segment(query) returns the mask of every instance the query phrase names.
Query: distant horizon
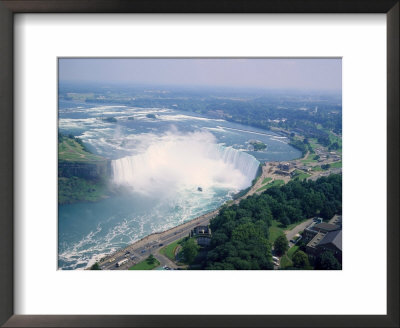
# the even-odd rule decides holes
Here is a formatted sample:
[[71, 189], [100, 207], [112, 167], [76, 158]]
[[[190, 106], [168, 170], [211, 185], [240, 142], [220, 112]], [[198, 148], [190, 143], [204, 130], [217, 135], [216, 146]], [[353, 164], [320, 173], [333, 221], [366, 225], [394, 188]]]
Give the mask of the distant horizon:
[[59, 58], [59, 83], [68, 83], [126, 85], [152, 87], [180, 87], [185, 88], [198, 87], [205, 88], [216, 87], [224, 89], [272, 90], [284, 90], [338, 93], [342, 91], [342, 70], [341, 59], [337, 58], [321, 59], [232, 59], [142, 59], [131, 59]]
[[308, 89], [304, 88], [274, 87], [241, 86], [221, 85], [213, 85], [209, 84], [205, 85], [195, 84], [166, 84], [156, 83], [158, 84], [149, 83], [113, 81], [94, 81], [86, 80], [88, 81], [78, 80], [59, 80], [59, 84], [84, 85], [94, 85], [98, 87], [121, 87], [144, 88], [164, 88], [173, 90], [176, 89], [180, 90], [191, 89], [199, 89], [203, 90], [212, 89], [216, 91], [232, 91], [255, 92], [284, 92], [309, 93], [341, 94], [342, 90], [340, 89]]

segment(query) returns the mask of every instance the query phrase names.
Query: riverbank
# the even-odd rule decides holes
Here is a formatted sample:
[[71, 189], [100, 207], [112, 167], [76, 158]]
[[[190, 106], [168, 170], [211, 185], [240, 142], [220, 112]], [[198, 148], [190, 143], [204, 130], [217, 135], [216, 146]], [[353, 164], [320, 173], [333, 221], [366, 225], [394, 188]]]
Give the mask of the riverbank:
[[102, 270], [116, 269], [116, 264], [121, 261], [127, 258], [129, 261], [117, 268], [120, 269], [127, 269], [143, 260], [152, 253], [155, 256], [160, 255], [158, 251], [167, 244], [184, 237], [188, 236], [193, 228], [200, 225], [208, 225], [211, 219], [218, 215], [220, 208], [234, 204], [238, 204], [243, 199], [249, 196], [254, 187], [258, 177], [262, 175], [262, 166], [257, 172], [257, 174], [251, 186], [235, 195], [234, 199], [226, 202], [216, 209], [172, 228], [159, 232], [154, 232], [131, 244], [115, 252], [104, 257], [97, 262]]
[[152, 254], [158, 253], [158, 250], [170, 243], [178, 239], [188, 236], [191, 230], [198, 225], [208, 225], [210, 220], [219, 213], [219, 208], [215, 210], [202, 215], [196, 218], [164, 231], [153, 233], [139, 240], [116, 252], [105, 257], [98, 262], [101, 269], [105, 270], [116, 269], [116, 264], [122, 260], [127, 258], [129, 261], [117, 269], [127, 269], [140, 262]]
[[107, 197], [110, 192], [108, 186], [108, 179], [110, 175], [111, 167], [110, 160], [95, 154], [89, 151], [80, 139], [70, 135], [66, 135], [58, 134], [58, 205], [71, 204], [81, 202], [95, 202]]
[[[294, 160], [282, 162], [266, 162], [261, 165], [261, 175], [259, 172], [251, 187], [239, 193], [235, 199], [227, 202], [219, 208], [180, 225], [161, 232], [153, 233], [126, 247], [102, 259], [99, 264], [102, 269], [116, 269], [116, 263], [127, 258], [129, 261], [117, 269], [126, 269], [142, 261], [150, 255], [161, 256], [158, 251], [164, 246], [189, 235], [191, 230], [198, 225], [208, 225], [211, 219], [216, 216], [222, 206], [230, 206], [233, 204], [237, 204], [243, 199], [254, 194], [258, 194], [272, 186], [285, 184], [292, 179], [310, 179], [314, 180], [322, 176], [334, 173], [341, 173], [341, 167], [335, 167], [336, 162], [341, 164], [341, 156], [333, 152], [329, 152], [322, 147], [315, 147], [315, 153], [308, 152], [300, 158]], [[329, 167], [326, 169], [321, 169], [325, 166]]]
[[[247, 192], [241, 196], [225, 203], [216, 209], [191, 220], [174, 227], [161, 232], [155, 232], [103, 258], [98, 262], [101, 269], [106, 270], [117, 269], [127, 269], [147, 258], [152, 253], [155, 257], [160, 256], [159, 251], [164, 246], [184, 237], [188, 236], [193, 228], [200, 225], [208, 225], [211, 219], [218, 215], [220, 208], [234, 204], [238, 204], [243, 199], [254, 193], [257, 179], [254, 179], [252, 186], [247, 189]], [[129, 260], [121, 266], [117, 268], [116, 264], [125, 259]], [[262, 176], [262, 169], [260, 176]]]

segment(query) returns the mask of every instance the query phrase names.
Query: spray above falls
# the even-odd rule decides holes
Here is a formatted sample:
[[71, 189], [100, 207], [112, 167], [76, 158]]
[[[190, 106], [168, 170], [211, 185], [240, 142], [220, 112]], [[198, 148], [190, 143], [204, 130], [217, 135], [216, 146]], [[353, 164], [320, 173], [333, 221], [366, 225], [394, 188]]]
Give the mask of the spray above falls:
[[144, 153], [129, 156], [112, 161], [113, 181], [117, 184], [131, 187], [134, 191], [146, 194], [150, 194], [159, 191], [165, 193], [187, 189], [196, 189], [200, 187], [205, 190], [211, 188], [223, 188], [237, 191], [249, 187], [257, 172], [260, 163], [254, 157], [244, 152], [217, 144], [213, 135], [207, 132], [196, 132], [187, 134], [169, 133], [152, 142]]

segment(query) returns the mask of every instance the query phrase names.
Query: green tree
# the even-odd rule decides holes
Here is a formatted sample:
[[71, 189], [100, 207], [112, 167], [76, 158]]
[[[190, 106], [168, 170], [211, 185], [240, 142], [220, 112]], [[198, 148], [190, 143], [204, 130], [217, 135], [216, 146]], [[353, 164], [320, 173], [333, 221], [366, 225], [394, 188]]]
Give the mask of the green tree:
[[189, 238], [182, 246], [182, 250], [185, 261], [185, 262], [190, 263], [192, 263], [197, 255], [198, 253], [199, 247], [197, 243], [194, 239], [195, 238]]
[[336, 207], [335, 209], [335, 204], [332, 202], [326, 201], [328, 202], [325, 202], [320, 212], [320, 216], [325, 219], [329, 219], [333, 217], [335, 213]]
[[339, 142], [335, 142], [331, 144], [328, 149], [331, 150], [336, 150], [340, 148], [340, 147], [338, 143]]
[[151, 265], [155, 263], [156, 259], [155, 258], [151, 253], [147, 259], [146, 258], [147, 263]]
[[[238, 203], [223, 207], [218, 215], [210, 221], [210, 226], [213, 233], [210, 245], [207, 249], [207, 256], [195, 258], [200, 262], [195, 264], [207, 269], [236, 269], [240, 270], [247, 269], [272, 269], [271, 245], [268, 241], [268, 234], [272, 219], [287, 225], [321, 213], [328, 218], [332, 212], [341, 214], [342, 188], [342, 175], [331, 175], [327, 177], [323, 177], [315, 181], [291, 181], [280, 187], [273, 187], [258, 195], [252, 195]], [[283, 253], [287, 250], [287, 246], [283, 248]], [[302, 269], [297, 267], [291, 267], [295, 269]], [[287, 239], [284, 244], [287, 244]]]
[[288, 249], [289, 248], [287, 239], [285, 235], [281, 235], [275, 240], [274, 245], [274, 249], [276, 253], [279, 256], [283, 255]]
[[322, 167], [321, 168], [324, 170], [328, 170], [330, 168], [330, 164], [324, 164], [320, 166]]
[[341, 270], [341, 265], [339, 262], [330, 251], [325, 251], [322, 253], [317, 257], [316, 264], [315, 268], [318, 270]]
[[297, 268], [305, 268], [309, 266], [309, 262], [307, 254], [302, 251], [299, 250], [294, 254], [292, 258], [293, 266]]
[[101, 269], [98, 263], [97, 262], [91, 266], [91, 270], [101, 270]]

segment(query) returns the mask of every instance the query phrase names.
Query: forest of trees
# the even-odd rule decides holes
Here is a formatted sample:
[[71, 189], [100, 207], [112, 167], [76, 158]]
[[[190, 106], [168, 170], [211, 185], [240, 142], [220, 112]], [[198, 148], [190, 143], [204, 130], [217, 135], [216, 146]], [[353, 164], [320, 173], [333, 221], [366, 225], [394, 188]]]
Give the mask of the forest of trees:
[[335, 214], [341, 214], [342, 208], [342, 175], [331, 175], [314, 181], [308, 180], [301, 181], [293, 180], [281, 187], [273, 187], [258, 195], [253, 195], [241, 201], [238, 205], [226, 206], [221, 209], [219, 215], [210, 221], [210, 227], [213, 233], [211, 243], [207, 252], [207, 256], [201, 258], [201, 263], [194, 263], [198, 268], [199, 264], [203, 269], [226, 269], [230, 270], [237, 269], [241, 270], [248, 269], [272, 269], [271, 246], [269, 239], [269, 228], [273, 219], [278, 221], [285, 225], [303, 220], [317, 215], [325, 219], [329, 219]]

